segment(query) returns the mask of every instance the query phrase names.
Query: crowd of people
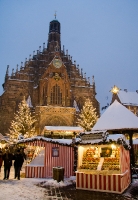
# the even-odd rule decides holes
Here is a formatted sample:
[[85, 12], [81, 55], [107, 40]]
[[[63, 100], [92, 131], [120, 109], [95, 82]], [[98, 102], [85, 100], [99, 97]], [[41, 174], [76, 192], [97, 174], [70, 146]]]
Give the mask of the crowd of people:
[[9, 179], [10, 171], [13, 161], [14, 163], [14, 178], [20, 180], [20, 172], [25, 159], [26, 159], [26, 156], [24, 152], [24, 149], [22, 148], [4, 147], [6, 148], [2, 149], [0, 147], [0, 171], [1, 173], [1, 168], [3, 164], [4, 166], [4, 176], [3, 180]]

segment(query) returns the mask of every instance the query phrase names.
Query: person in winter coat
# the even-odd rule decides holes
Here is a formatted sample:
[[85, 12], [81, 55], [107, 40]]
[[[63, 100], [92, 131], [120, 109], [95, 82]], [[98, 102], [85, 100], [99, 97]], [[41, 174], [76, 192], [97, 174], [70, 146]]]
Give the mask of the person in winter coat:
[[25, 159], [26, 161], [26, 155], [23, 148], [20, 149], [22, 150], [20, 150], [23, 157], [21, 168], [22, 171], [22, 166], [24, 162]]
[[3, 161], [2, 156], [2, 154], [3, 156], [2, 151], [0, 147], [0, 173], [1, 171], [2, 163]]
[[24, 160], [23, 156], [19, 149], [18, 149], [14, 156], [14, 161], [15, 159], [14, 163], [15, 177], [14, 176], [15, 180], [17, 177], [19, 181], [20, 179], [20, 173], [22, 165], [22, 164]]
[[11, 165], [12, 167], [12, 162], [13, 156], [10, 152], [9, 149], [6, 149], [5, 153], [3, 154], [2, 158], [4, 162], [4, 178], [2, 179], [9, 179], [10, 171]]

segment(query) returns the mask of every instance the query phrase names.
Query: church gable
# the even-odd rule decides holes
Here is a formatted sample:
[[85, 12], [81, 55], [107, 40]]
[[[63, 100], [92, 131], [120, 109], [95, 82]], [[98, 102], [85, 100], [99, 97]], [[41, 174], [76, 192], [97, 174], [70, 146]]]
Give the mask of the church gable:
[[63, 63], [60, 57], [59, 56], [55, 56], [49, 65], [42, 77], [40, 81], [40, 105], [48, 105], [67, 106], [71, 106], [70, 86], [70, 81], [67, 73], [66, 68]]

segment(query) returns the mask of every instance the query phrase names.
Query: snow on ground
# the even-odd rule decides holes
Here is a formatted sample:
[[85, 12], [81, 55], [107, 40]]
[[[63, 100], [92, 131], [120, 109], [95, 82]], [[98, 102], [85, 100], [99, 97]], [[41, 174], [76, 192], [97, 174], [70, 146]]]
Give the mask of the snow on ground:
[[42, 186], [48, 186], [48, 185], [52, 186], [56, 188], [63, 187], [73, 184], [75, 181], [76, 183], [76, 177], [74, 176], [71, 177], [67, 179], [64, 179], [64, 181], [60, 181], [59, 184], [56, 180], [50, 179], [44, 179], [43, 178], [44, 182], [40, 181], [42, 182], [41, 185]]
[[9, 180], [1, 180], [3, 179], [3, 175], [1, 173], [0, 180], [0, 200], [20, 200], [32, 200], [43, 199], [44, 194], [44, 189], [36, 186], [35, 184], [39, 183], [41, 180], [36, 179], [22, 178], [20, 179], [22, 180], [17, 180], [13, 179], [12, 173]]
[[[3, 166], [0, 173], [0, 200], [22, 200], [42, 200], [44, 197], [44, 191], [47, 189], [40, 187], [36, 186], [39, 184], [42, 186], [50, 185], [56, 187], [63, 187], [72, 184], [74, 180], [75, 182], [75, 177], [71, 177], [70, 179], [65, 179], [63, 183], [62, 181], [58, 183], [58, 182], [52, 179], [32, 178], [22, 178], [19, 180], [15, 180], [14, 177], [14, 169], [12, 165], [11, 170], [9, 180], [3, 180], [3, 170], [4, 172]], [[24, 172], [24, 168], [21, 172], [23, 174]]]

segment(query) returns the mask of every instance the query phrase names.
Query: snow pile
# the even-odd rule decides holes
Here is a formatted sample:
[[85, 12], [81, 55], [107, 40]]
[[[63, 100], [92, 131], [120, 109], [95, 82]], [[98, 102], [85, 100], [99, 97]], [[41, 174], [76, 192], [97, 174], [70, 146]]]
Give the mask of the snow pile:
[[57, 182], [56, 180], [52, 179], [48, 179], [38, 184], [38, 186], [44, 187], [48, 186], [52, 186], [57, 188], [61, 187], [65, 187], [66, 186], [71, 185], [76, 182], [76, 178], [77, 177], [73, 176], [69, 178], [64, 180], [64, 183], [63, 181]]

